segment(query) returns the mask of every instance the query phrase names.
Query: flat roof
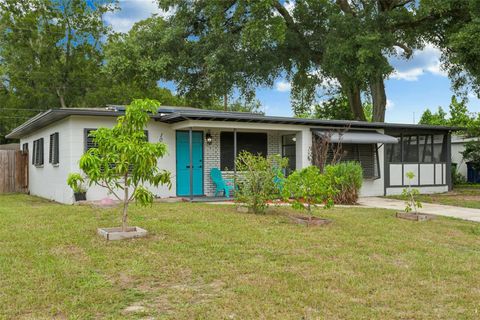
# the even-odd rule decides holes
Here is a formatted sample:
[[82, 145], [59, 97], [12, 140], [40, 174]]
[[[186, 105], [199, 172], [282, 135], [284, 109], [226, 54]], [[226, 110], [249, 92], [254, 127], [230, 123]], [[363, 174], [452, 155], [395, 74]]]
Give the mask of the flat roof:
[[[289, 117], [269, 116], [261, 114], [246, 112], [235, 112], [221, 111], [198, 109], [187, 107], [161, 106], [151, 117], [157, 121], [167, 123], [176, 123], [189, 120], [240, 122], [303, 125], [313, 127], [340, 127], [363, 128], [386, 129], [412, 129], [438, 131], [457, 131], [463, 129], [458, 127], [425, 125], [371, 122], [360, 121], [340, 120], [310, 119]], [[18, 139], [28, 134], [38, 130], [50, 124], [70, 116], [109, 116], [116, 117], [124, 114], [125, 106], [120, 106], [110, 105], [105, 108], [74, 108], [50, 109], [35, 116], [16, 128], [5, 137], [11, 139]]]

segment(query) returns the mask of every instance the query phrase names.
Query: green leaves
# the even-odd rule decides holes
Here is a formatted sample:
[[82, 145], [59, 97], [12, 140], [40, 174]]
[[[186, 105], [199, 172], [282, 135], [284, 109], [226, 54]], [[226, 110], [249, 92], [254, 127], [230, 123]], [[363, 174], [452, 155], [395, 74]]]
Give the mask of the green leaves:
[[331, 182], [330, 178], [320, 172], [319, 168], [315, 166], [311, 166], [294, 172], [287, 178], [282, 193], [285, 200], [292, 200], [292, 207], [296, 209], [304, 210], [306, 209], [311, 215], [311, 206], [318, 204], [323, 204], [324, 208], [329, 208], [334, 205], [333, 198], [338, 191]]
[[405, 175], [408, 180], [408, 187], [403, 189], [402, 194], [402, 195], [406, 202], [405, 203], [406, 205], [404, 210], [408, 213], [413, 211], [416, 215], [417, 209], [422, 207], [422, 203], [421, 202], [417, 200], [417, 198], [420, 193], [419, 189], [413, 188], [411, 186], [411, 181], [415, 178], [415, 174], [410, 171], [405, 173]]
[[279, 193], [282, 187], [284, 178], [283, 169], [287, 167], [288, 163], [288, 159], [282, 158], [278, 155], [271, 155], [266, 158], [260, 155], [254, 155], [245, 151], [239, 154], [236, 160], [236, 169], [240, 174], [237, 180], [238, 190], [235, 191], [235, 199], [239, 202], [246, 203], [248, 207], [252, 209], [255, 213], [264, 213], [267, 206], [267, 202], [279, 196]]
[[[156, 112], [159, 106], [158, 101], [147, 99], [135, 100], [127, 107], [124, 116], [119, 117], [116, 125], [112, 128], [101, 128], [90, 133], [96, 146], [88, 150], [81, 158], [79, 163], [80, 169], [84, 171], [88, 178], [90, 185], [95, 184], [106, 188], [119, 200], [123, 201], [126, 207], [131, 199], [144, 206], [152, 203], [154, 196], [144, 185], [146, 184], [157, 187], [164, 184], [171, 188], [170, 172], [158, 169], [158, 159], [168, 154], [167, 145], [161, 142], [153, 143], [148, 142], [144, 131], [150, 119], [150, 115]], [[127, 196], [132, 190], [130, 198], [117, 194], [119, 190], [123, 190]]]

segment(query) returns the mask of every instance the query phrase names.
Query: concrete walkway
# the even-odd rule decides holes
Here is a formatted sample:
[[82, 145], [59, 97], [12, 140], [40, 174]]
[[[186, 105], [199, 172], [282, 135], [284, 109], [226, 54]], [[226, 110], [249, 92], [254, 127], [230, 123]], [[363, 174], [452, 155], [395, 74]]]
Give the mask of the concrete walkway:
[[[469, 221], [480, 222], [480, 209], [466, 208], [444, 205], [426, 203], [422, 202], [423, 207], [418, 212], [429, 214], [443, 216], [452, 217]], [[373, 208], [378, 208], [391, 209], [400, 211], [404, 211], [405, 206], [405, 202], [401, 200], [390, 199], [386, 198], [376, 197], [362, 197], [358, 201], [360, 205]]]

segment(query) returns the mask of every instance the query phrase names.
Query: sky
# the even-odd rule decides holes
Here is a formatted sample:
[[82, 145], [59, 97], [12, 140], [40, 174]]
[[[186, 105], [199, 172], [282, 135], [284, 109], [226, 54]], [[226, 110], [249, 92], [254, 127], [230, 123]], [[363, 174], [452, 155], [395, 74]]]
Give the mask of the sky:
[[[427, 45], [423, 50], [415, 52], [410, 60], [394, 59], [390, 60], [395, 71], [386, 82], [387, 105], [386, 122], [407, 123], [417, 123], [425, 109], [437, 109], [439, 105], [447, 109], [452, 95], [451, 84], [445, 72], [441, 69], [440, 58], [440, 51], [431, 45]], [[106, 15], [105, 20], [116, 32], [128, 32], [135, 22], [148, 18], [153, 14], [164, 15], [168, 14], [159, 10], [155, 2], [148, 0], [119, 0], [120, 10]], [[262, 87], [257, 89], [257, 97], [260, 101], [266, 114], [274, 116], [293, 116], [290, 101], [290, 83], [284, 79], [278, 78], [272, 88]], [[473, 112], [480, 112], [480, 101], [474, 94], [469, 94], [469, 110]], [[166, 83], [167, 88], [174, 90], [174, 86]]]

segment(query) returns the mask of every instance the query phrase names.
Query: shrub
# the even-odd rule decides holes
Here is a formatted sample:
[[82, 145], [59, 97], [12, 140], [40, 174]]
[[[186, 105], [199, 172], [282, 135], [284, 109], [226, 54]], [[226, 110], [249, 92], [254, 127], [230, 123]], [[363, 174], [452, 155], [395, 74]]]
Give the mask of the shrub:
[[452, 183], [455, 186], [460, 185], [465, 183], [466, 181], [465, 177], [459, 172], [458, 173], [458, 169], [457, 165], [453, 165], [452, 163], [451, 169]]
[[358, 201], [359, 194], [363, 181], [363, 171], [361, 165], [356, 162], [344, 162], [333, 165], [329, 165], [325, 167], [325, 174], [328, 178], [329, 182], [335, 190], [339, 190], [334, 197], [334, 202], [337, 204], [354, 204]]
[[416, 175], [412, 172], [410, 171], [405, 174], [408, 180], [408, 187], [403, 189], [402, 194], [406, 202], [405, 212], [412, 212], [413, 210], [413, 213], [418, 214], [417, 209], [422, 207], [422, 206], [421, 202], [417, 200], [417, 196], [420, 194], [419, 190], [411, 187], [411, 181], [415, 176]]
[[333, 198], [337, 191], [332, 185], [326, 175], [321, 173], [319, 168], [315, 166], [311, 166], [294, 172], [287, 178], [283, 188], [283, 195], [286, 200], [293, 199], [292, 206], [293, 208], [302, 210], [306, 209], [311, 218], [312, 207], [316, 204], [323, 204], [324, 208], [330, 208], [333, 204]]
[[288, 163], [288, 159], [282, 158], [278, 155], [273, 155], [266, 158], [259, 155], [254, 155], [245, 151], [240, 153], [236, 160], [236, 170], [242, 172], [242, 178], [239, 184], [239, 188], [235, 193], [235, 200], [244, 203], [255, 213], [264, 213], [266, 209], [268, 200], [273, 200], [279, 194], [279, 190], [278, 181], [283, 181], [284, 177], [283, 173], [283, 169], [287, 167]]

